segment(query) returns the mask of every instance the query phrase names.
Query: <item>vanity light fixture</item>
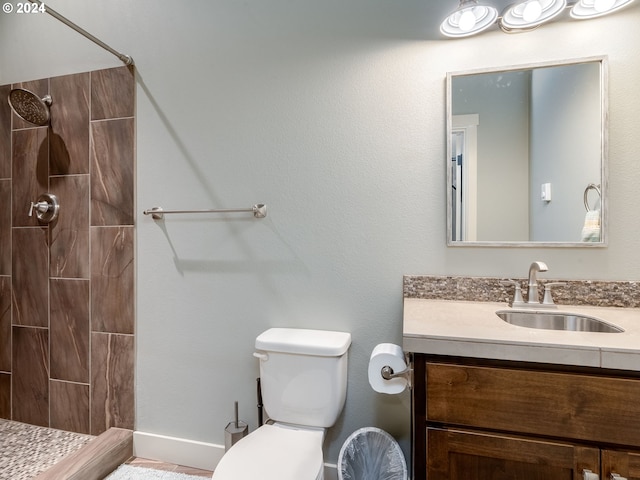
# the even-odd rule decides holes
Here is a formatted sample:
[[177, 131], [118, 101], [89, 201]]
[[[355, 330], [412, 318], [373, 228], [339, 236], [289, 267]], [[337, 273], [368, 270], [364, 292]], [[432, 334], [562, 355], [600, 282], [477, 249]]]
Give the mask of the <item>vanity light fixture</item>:
[[477, 0], [460, 0], [459, 7], [444, 20], [440, 27], [440, 31], [445, 35], [451, 37], [465, 37], [479, 33], [492, 26], [496, 21], [498, 17], [498, 12], [496, 8], [491, 6], [480, 5]]
[[528, 0], [510, 6], [505, 10], [499, 23], [503, 30], [524, 29], [534, 28], [554, 18], [558, 15], [565, 9], [567, 4], [566, 0]]
[[608, 14], [618, 10], [632, 3], [635, 0], [578, 0], [572, 8], [570, 14], [572, 18], [579, 19], [590, 19]]
[[559, 0], [521, 0], [507, 7], [500, 16], [497, 9], [491, 6], [479, 4], [477, 0], [459, 0], [459, 7], [445, 19], [440, 26], [440, 30], [443, 35], [453, 38], [467, 37], [485, 31], [496, 23], [504, 31], [508, 33], [533, 29], [555, 18], [568, 8], [570, 8], [570, 16], [575, 19], [589, 19], [612, 13], [632, 3], [635, 0], [579, 0], [575, 1]]

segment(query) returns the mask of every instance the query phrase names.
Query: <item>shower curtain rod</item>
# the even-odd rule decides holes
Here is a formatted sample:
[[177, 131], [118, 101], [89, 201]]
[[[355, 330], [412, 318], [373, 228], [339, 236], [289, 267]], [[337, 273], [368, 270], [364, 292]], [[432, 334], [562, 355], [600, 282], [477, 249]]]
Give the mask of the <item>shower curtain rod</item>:
[[123, 62], [127, 66], [135, 64], [131, 56], [120, 53], [89, 33], [85, 30], [51, 8], [48, 4], [45, 6], [41, 0], [29, 0], [30, 2], [44, 7], [45, 11], [50, 15], [93, 42], [114, 55]]

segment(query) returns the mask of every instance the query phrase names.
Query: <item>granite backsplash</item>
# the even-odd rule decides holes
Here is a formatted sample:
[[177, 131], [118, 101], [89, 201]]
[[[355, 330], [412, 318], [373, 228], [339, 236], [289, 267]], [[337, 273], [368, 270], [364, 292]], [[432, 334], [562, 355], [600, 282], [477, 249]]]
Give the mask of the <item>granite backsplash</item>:
[[[404, 275], [403, 280], [403, 294], [405, 298], [439, 299], [444, 300], [499, 302], [509, 303], [513, 297], [513, 286], [504, 286], [499, 282], [507, 278], [488, 277], [439, 276], [425, 275]], [[640, 307], [640, 282], [632, 281], [601, 281], [579, 280], [549, 279], [539, 279], [539, 285], [550, 282], [566, 282], [565, 286], [554, 287], [553, 292], [554, 302], [559, 305], [586, 305], [608, 307], [620, 307], [635, 308]], [[527, 285], [527, 279], [514, 279], [521, 283], [522, 289], [526, 301]], [[543, 288], [539, 288], [541, 296]]]

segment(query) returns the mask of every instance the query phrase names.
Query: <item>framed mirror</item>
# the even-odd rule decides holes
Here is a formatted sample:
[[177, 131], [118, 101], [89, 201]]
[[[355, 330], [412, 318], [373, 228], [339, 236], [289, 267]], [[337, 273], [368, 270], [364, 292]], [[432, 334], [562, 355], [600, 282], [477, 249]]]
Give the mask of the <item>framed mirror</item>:
[[505, 246], [606, 247], [607, 227], [607, 57], [594, 57], [569, 61], [452, 73], [447, 73], [447, 244], [451, 246]]

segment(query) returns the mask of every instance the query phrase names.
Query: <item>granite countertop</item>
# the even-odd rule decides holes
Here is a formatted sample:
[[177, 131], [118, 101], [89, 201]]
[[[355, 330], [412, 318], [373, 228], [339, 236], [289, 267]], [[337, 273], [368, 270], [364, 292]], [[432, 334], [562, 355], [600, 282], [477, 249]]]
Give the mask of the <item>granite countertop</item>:
[[570, 312], [593, 316], [623, 328], [625, 332], [617, 333], [573, 332], [536, 329], [512, 325], [500, 319], [494, 312], [509, 308], [505, 303], [405, 298], [403, 321], [403, 349], [407, 352], [504, 360], [534, 362], [640, 371], [640, 308], [625, 308], [558, 305], [558, 312]]

